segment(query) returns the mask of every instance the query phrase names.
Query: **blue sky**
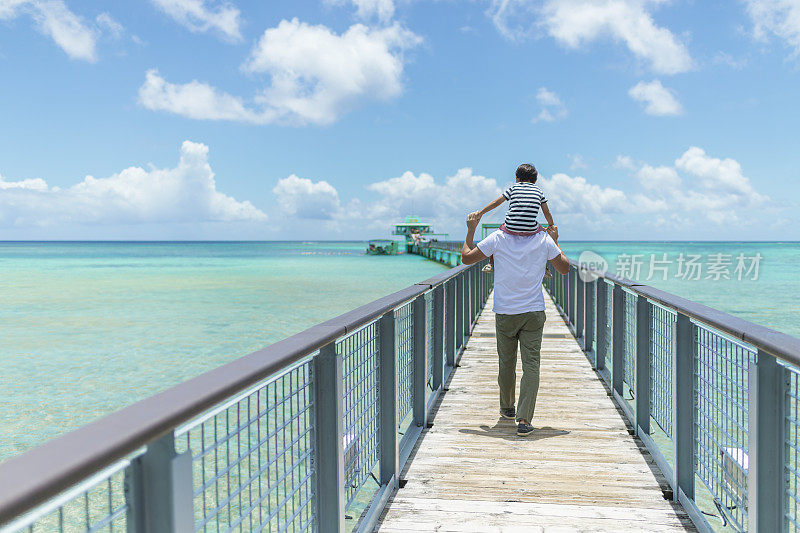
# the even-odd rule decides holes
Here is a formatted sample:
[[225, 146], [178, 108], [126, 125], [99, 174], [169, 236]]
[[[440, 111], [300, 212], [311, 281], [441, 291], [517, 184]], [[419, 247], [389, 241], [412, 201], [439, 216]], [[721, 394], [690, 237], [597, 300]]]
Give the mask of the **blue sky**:
[[[687, 1], [675, 0], [273, 0], [269, 2], [197, 0], [80, 1], [72, 0], [0, 0], [0, 239], [348, 239], [386, 236], [390, 223], [411, 212], [432, 220], [438, 229], [462, 237], [464, 215], [486, 204], [511, 182], [518, 163], [534, 162], [563, 239], [798, 240], [800, 84], [800, 0]], [[487, 220], [502, 220], [502, 208]]]

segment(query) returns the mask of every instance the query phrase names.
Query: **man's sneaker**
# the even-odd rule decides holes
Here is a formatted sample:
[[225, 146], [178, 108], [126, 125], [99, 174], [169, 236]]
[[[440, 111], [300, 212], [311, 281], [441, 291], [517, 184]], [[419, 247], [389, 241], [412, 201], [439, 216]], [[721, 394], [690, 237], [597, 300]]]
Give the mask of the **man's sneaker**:
[[500, 413], [501, 417], [505, 419], [514, 420], [516, 415], [514, 406], [510, 408], [502, 408], [500, 409]]
[[519, 422], [517, 428], [517, 436], [527, 436], [532, 434], [535, 428], [530, 424], [522, 422]]
[[493, 272], [493, 268], [491, 264], [487, 264], [482, 268], [482, 272], [486, 273], [490, 273]]

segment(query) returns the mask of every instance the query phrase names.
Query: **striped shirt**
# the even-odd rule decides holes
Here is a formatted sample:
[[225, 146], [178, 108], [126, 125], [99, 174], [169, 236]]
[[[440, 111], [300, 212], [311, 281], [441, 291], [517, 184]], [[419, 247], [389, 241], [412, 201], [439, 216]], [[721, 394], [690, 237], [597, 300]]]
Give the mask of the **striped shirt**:
[[532, 232], [537, 231], [539, 226], [537, 218], [541, 204], [547, 201], [541, 189], [535, 184], [528, 182], [518, 182], [513, 185], [503, 192], [503, 196], [509, 201], [509, 208], [505, 218], [505, 224], [507, 229], [517, 232]]

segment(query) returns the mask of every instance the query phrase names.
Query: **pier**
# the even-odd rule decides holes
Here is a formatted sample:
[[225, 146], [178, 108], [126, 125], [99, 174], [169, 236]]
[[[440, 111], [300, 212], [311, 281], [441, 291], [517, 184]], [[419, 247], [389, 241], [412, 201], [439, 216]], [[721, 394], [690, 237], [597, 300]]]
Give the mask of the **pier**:
[[[448, 390], [434, 410], [430, 428], [425, 431], [403, 473], [404, 486], [389, 503], [377, 530], [388, 533], [415, 531], [472, 532], [531, 531], [553, 528], [599, 531], [697, 531], [680, 505], [663, 498], [669, 486], [647, 450], [630, 433], [630, 426], [615, 405], [551, 300], [546, 296], [547, 320], [543, 335], [540, 391], [534, 421], [536, 431], [532, 437], [516, 437], [516, 423], [498, 416], [497, 359], [491, 297], [478, 320], [457, 367], [447, 385]], [[521, 375], [521, 361], [516, 374]]]
[[[496, 531], [579, 530], [796, 531], [798, 527], [800, 340], [645, 285], [604, 273], [588, 273], [573, 262], [569, 274], [546, 279], [547, 316], [542, 349], [542, 379], [532, 437], [517, 437], [511, 422], [499, 420], [497, 399], [491, 275], [481, 271], [484, 263], [458, 266], [267, 347], [119, 411], [0, 464], [0, 531], [321, 531]], [[409, 245], [408, 252], [451, 265], [459, 260], [459, 243]]]

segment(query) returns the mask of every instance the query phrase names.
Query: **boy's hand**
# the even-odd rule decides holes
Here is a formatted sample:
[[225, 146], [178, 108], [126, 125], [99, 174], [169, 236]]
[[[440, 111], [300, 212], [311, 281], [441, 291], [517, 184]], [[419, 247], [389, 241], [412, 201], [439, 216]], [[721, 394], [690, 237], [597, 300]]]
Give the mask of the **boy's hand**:
[[476, 229], [480, 221], [481, 215], [476, 212], [468, 214], [466, 222], [468, 229], [472, 230]]
[[470, 215], [467, 216], [476, 216], [478, 220], [480, 220], [482, 216], [482, 213], [478, 211], [468, 214]]
[[554, 226], [549, 226], [545, 229], [550, 235], [553, 240], [557, 242], [558, 240], [558, 235], [559, 235], [557, 226], [553, 225]]

